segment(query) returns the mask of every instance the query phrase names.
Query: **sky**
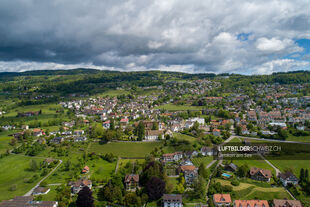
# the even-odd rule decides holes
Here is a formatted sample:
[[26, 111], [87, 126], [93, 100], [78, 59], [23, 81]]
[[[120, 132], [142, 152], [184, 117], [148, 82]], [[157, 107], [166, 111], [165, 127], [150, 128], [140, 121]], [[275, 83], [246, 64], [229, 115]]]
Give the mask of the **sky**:
[[218, 73], [263, 74], [301, 70], [310, 70], [310, 0], [252, 0], [215, 0], [97, 0], [0, 0], [0, 72], [11, 72], [32, 70], [53, 69], [91, 68], [106, 70], [133, 71], [161, 70], [194, 73]]

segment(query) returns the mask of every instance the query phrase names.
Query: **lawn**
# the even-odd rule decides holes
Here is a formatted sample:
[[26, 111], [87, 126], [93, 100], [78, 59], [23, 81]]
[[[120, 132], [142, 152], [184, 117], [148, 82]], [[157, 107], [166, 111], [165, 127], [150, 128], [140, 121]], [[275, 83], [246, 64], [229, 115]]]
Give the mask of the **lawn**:
[[[310, 159], [309, 161], [310, 154], [305, 154], [301, 153], [299, 154], [293, 155], [293, 156], [295, 160], [292, 159], [292, 155], [290, 156], [283, 156], [281, 160], [275, 160], [269, 159], [270, 162], [282, 172], [283, 172], [288, 169], [291, 169], [296, 176], [299, 177], [301, 168], [309, 169], [310, 163]], [[268, 157], [267, 158], [268, 160]]]
[[253, 199], [271, 200], [274, 199], [283, 199], [288, 198], [286, 199], [291, 199], [290, 195], [287, 193], [283, 187], [261, 187], [251, 183], [242, 183], [241, 181], [239, 186], [232, 186], [229, 180], [216, 179], [215, 182], [220, 182], [222, 186], [225, 185], [231, 186], [233, 188], [233, 192], [232, 194], [234, 199], [248, 200]]
[[173, 136], [178, 140], [185, 140], [190, 142], [191, 143], [195, 142], [197, 141], [197, 137], [196, 139], [195, 137], [184, 134], [178, 133], [173, 133]]
[[213, 156], [207, 156], [205, 157], [198, 157], [194, 158], [191, 160], [196, 167], [199, 167], [201, 163], [204, 163], [206, 167], [213, 159]]
[[167, 185], [172, 185], [173, 192], [176, 192], [176, 188], [178, 184], [178, 178], [176, 177], [168, 177], [168, 181]]
[[161, 109], [171, 111], [178, 111], [195, 110], [199, 110], [203, 109], [203, 106], [199, 106], [183, 105], [179, 105], [169, 104], [165, 104], [160, 106], [155, 107], [155, 109]]
[[[273, 168], [271, 166], [258, 156], [254, 156], [255, 159], [247, 159], [249, 160], [241, 159], [237, 160], [239, 159], [232, 160], [234, 161], [232, 162], [238, 166], [242, 166], [243, 164], [247, 164], [250, 168], [253, 167], [255, 167], [265, 169], [271, 170], [274, 175], [275, 173], [275, 172]], [[228, 163], [231, 161], [227, 160]]]
[[86, 164], [90, 169], [89, 175], [91, 178], [95, 178], [97, 180], [107, 179], [111, 177], [114, 174], [116, 165], [116, 161], [111, 163], [100, 158], [98, 159], [90, 160], [86, 162]]
[[[18, 155], [10, 155], [1, 159], [0, 160], [0, 176], [1, 174], [0, 181], [0, 201], [3, 200], [10, 199], [16, 196], [22, 196], [34, 186], [42, 178], [38, 177], [33, 183], [24, 183], [25, 179], [33, 177], [34, 172], [28, 170], [31, 160], [36, 160], [38, 164], [45, 159], [41, 158], [35, 158]], [[10, 191], [9, 188], [16, 183], [17, 187], [15, 191]]]
[[42, 196], [42, 200], [45, 201], [54, 201], [56, 196], [56, 189], [58, 186], [56, 185], [52, 185], [54, 186], [48, 186], [46, 187], [50, 189], [51, 190], [47, 193], [49, 194], [43, 195]]
[[118, 164], [120, 168], [125, 166], [128, 162], [142, 164], [145, 162], [145, 159], [120, 159], [118, 162]]
[[117, 156], [123, 157], [136, 158], [143, 158], [151, 152], [155, 147], [160, 148], [158, 147], [162, 146], [162, 142], [112, 142], [105, 144], [99, 144], [97, 141], [96, 143], [92, 143], [88, 151], [89, 152], [101, 153], [102, 154], [111, 153]]

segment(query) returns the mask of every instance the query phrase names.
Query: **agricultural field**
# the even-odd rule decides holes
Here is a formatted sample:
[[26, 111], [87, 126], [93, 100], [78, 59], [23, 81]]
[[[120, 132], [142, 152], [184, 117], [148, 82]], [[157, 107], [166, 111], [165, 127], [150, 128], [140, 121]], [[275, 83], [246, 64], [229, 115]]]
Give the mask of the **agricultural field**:
[[239, 186], [232, 186], [229, 180], [217, 179], [215, 179], [215, 182], [220, 182], [222, 186], [225, 185], [231, 186], [233, 189], [232, 197], [235, 199], [247, 200], [254, 199], [272, 200], [273, 199], [292, 199], [290, 195], [287, 193], [283, 187], [261, 187], [258, 183], [256, 186], [255, 182], [250, 183], [246, 183], [240, 182]]
[[[10, 155], [0, 159], [0, 164], [1, 168], [0, 169], [0, 200], [10, 199], [16, 196], [22, 196], [28, 191], [41, 179], [38, 172], [34, 172], [29, 170], [30, 166], [30, 161], [35, 160], [38, 164], [45, 159], [43, 158], [28, 157], [20, 155]], [[37, 179], [34, 179], [32, 183], [26, 183], [26, 180], [33, 177], [35, 174], [38, 175]]]
[[142, 158], [143, 158], [150, 153], [153, 149], [157, 147], [158, 148], [162, 146], [162, 142], [112, 142], [105, 144], [100, 144], [98, 142], [94, 143], [91, 143], [91, 145], [88, 150], [88, 152], [92, 152], [104, 154], [109, 153], [111, 153], [117, 156], [123, 157]]

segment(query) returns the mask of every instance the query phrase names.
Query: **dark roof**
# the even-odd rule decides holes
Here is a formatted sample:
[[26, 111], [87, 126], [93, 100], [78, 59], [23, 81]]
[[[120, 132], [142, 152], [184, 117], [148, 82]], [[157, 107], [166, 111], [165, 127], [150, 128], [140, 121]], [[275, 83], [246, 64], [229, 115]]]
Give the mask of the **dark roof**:
[[279, 176], [279, 177], [285, 180], [291, 177], [295, 178], [293, 179], [298, 179], [292, 172], [288, 171], [284, 173], [281, 173]]
[[11, 200], [2, 201], [0, 204], [0, 207], [53, 207], [58, 203], [55, 201], [33, 201], [33, 197], [31, 196], [18, 196]]
[[44, 193], [48, 191], [50, 189], [43, 187], [38, 187], [34, 189], [33, 192], [34, 193]]
[[178, 194], [164, 194], [163, 197], [163, 201], [166, 202], [175, 202], [182, 203], [182, 195]]
[[230, 163], [228, 166], [234, 170], [237, 170], [237, 166], [233, 163]]

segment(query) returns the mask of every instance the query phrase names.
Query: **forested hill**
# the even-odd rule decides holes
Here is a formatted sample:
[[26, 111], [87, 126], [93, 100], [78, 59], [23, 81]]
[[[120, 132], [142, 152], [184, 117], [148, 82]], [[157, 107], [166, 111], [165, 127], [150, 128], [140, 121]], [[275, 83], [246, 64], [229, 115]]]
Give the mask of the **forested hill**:
[[225, 86], [235, 87], [249, 85], [247, 86], [263, 83], [277, 83], [282, 84], [305, 83], [310, 83], [310, 71], [300, 71], [285, 73], [277, 73], [270, 75], [257, 75], [249, 76], [234, 74], [221, 74], [217, 75], [210, 73], [192, 74], [176, 72], [152, 71], [129, 72], [107, 71], [78, 68], [80, 69], [64, 70], [41, 70], [22, 72], [11, 72], [0, 73], [0, 91], [3, 91], [11, 93], [50, 93], [62, 95], [73, 93], [81, 93], [94, 94], [119, 87], [130, 88], [134, 86], [138, 86], [140, 87], [161, 85], [166, 82], [173, 81], [201, 79], [207, 79], [220, 81]]

